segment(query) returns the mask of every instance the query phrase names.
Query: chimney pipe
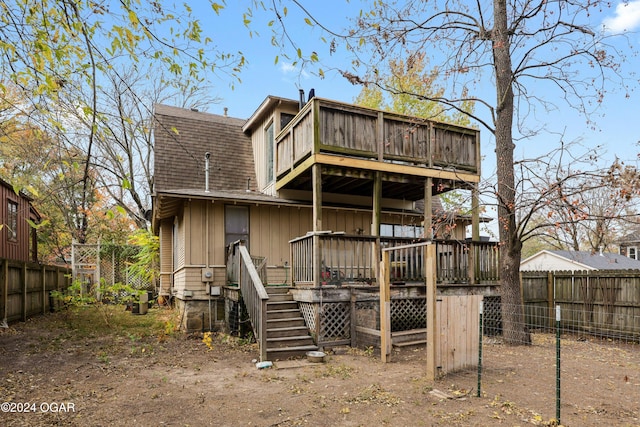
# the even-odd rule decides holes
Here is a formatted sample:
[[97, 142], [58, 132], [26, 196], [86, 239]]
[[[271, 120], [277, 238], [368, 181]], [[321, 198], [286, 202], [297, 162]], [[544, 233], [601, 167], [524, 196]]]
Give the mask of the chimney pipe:
[[205, 156], [205, 192], [209, 193], [209, 163], [210, 153], [206, 151]]
[[299, 109], [301, 109], [303, 108], [305, 104], [305, 100], [304, 91], [303, 89], [299, 89]]
[[228, 117], [228, 107], [224, 107], [224, 117]]

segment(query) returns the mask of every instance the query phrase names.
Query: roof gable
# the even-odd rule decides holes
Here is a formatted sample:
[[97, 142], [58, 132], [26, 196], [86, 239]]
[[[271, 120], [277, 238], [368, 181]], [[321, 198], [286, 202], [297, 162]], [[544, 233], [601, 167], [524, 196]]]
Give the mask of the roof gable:
[[620, 244], [627, 244], [636, 243], [640, 242], [640, 230], [636, 230], [638, 231], [633, 232], [622, 237], [619, 241]]
[[156, 105], [154, 117], [155, 162], [154, 167], [154, 191], [185, 189], [205, 189], [205, 153], [210, 153], [209, 178], [209, 186], [210, 190], [236, 191], [255, 190], [256, 181], [251, 142], [251, 138], [241, 130], [245, 120], [231, 117], [199, 112], [163, 105]]

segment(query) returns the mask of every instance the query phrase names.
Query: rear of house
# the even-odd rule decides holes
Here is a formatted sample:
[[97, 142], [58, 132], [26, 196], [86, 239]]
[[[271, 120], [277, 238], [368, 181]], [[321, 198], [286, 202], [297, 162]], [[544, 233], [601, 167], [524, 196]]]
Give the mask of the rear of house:
[[[252, 117], [247, 120], [160, 105], [155, 106], [155, 154], [153, 228], [160, 238], [161, 264], [159, 293], [184, 311], [182, 327], [187, 330], [204, 330], [213, 327], [231, 328], [240, 306], [229, 302], [234, 299], [229, 288], [228, 251], [233, 242], [241, 241], [264, 267], [267, 285], [295, 286], [316, 289], [330, 285], [375, 286], [380, 246], [445, 237], [461, 244], [460, 250], [448, 249], [438, 254], [443, 266], [451, 266], [450, 271], [460, 271], [461, 265], [452, 266], [465, 256], [466, 226], [472, 224], [474, 240], [478, 240], [478, 208], [466, 217], [445, 214], [434, 196], [455, 189], [474, 190], [480, 175], [479, 132], [472, 129], [381, 112], [318, 98], [305, 102], [270, 96], [259, 105]], [[322, 246], [321, 239], [312, 236], [328, 236], [337, 243], [333, 252], [340, 267], [331, 266], [328, 255], [305, 258], [312, 275], [308, 280], [295, 283], [301, 258], [292, 249], [296, 243], [306, 239]], [[366, 267], [352, 274], [344, 266], [353, 267], [355, 246], [366, 240]], [[393, 265], [400, 270], [422, 261], [404, 258]], [[353, 246], [340, 246], [345, 239]], [[337, 283], [329, 283], [332, 277], [338, 277]]]

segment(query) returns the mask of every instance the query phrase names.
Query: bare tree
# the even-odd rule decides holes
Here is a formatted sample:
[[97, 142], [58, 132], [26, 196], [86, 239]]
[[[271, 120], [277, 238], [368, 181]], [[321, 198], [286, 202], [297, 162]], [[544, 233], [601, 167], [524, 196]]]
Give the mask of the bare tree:
[[621, 198], [611, 186], [609, 179], [614, 176], [608, 167], [598, 166], [600, 147], [593, 149], [583, 149], [577, 143], [561, 144], [559, 148], [538, 158], [521, 160], [515, 163], [517, 190], [517, 219], [519, 239], [524, 243], [531, 241], [543, 242], [554, 249], [573, 250], [586, 250], [594, 252], [611, 247], [626, 223], [636, 220], [637, 201], [632, 198]]
[[116, 204], [125, 210], [140, 228], [146, 228], [151, 206], [150, 196], [153, 189], [153, 144], [152, 129], [153, 105], [161, 103], [170, 103], [185, 108], [203, 109], [218, 101], [207, 94], [210, 88], [189, 78], [179, 78], [164, 79], [161, 74], [151, 82], [147, 81], [151, 69], [140, 72], [133, 68], [110, 76], [109, 85], [102, 88], [100, 111], [99, 135], [93, 161], [101, 188], [107, 191]]

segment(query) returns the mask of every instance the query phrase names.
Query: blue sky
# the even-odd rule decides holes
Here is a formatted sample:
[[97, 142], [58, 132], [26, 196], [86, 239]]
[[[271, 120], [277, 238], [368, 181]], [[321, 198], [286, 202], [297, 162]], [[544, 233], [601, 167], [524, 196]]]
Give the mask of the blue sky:
[[[279, 51], [271, 45], [271, 30], [265, 25], [273, 16], [253, 15], [252, 29], [261, 34], [251, 37], [242, 22], [242, 13], [247, 9], [247, 2], [230, 1], [219, 18], [208, 12], [210, 27], [206, 29], [217, 42], [221, 49], [229, 51], [242, 51], [249, 62], [241, 75], [242, 82], [234, 84], [234, 89], [230, 89], [230, 81], [220, 78], [211, 82], [214, 87], [213, 95], [221, 98], [221, 102], [210, 107], [209, 112], [221, 114], [226, 106], [230, 116], [248, 118], [268, 94], [297, 99], [299, 87], [307, 91], [314, 87], [317, 96], [351, 103], [361, 88], [352, 85], [338, 74], [325, 67], [326, 77], [322, 79], [292, 66], [292, 61], [280, 56], [278, 64], [273, 63]], [[586, 148], [604, 144], [605, 149], [599, 152], [602, 159], [608, 162], [616, 156], [628, 161], [635, 161], [640, 148], [636, 145], [640, 138], [640, 130], [634, 125], [638, 120], [638, 94], [636, 89], [628, 99], [625, 93], [617, 92], [608, 93], [596, 116], [595, 128], [575, 111], [559, 102], [560, 110], [538, 114], [533, 119], [536, 127], [543, 127], [547, 132], [533, 139], [516, 143], [516, 159], [542, 155], [558, 144], [559, 134], [564, 134], [565, 142], [579, 140]], [[342, 30], [348, 23], [344, 17], [356, 15], [364, 3], [358, 0], [347, 3], [343, 0], [328, 0], [322, 2], [312, 1], [302, 2], [320, 22], [336, 30]], [[640, 30], [640, 0], [625, 2], [621, 1], [593, 18], [615, 32]], [[329, 57], [327, 45], [319, 41], [320, 31], [304, 24], [300, 18], [287, 20], [292, 38], [306, 50], [316, 50], [325, 64], [347, 68], [347, 58], [339, 55]], [[483, 178], [489, 178], [494, 170], [493, 141], [491, 134], [482, 128]], [[640, 34], [631, 34], [634, 45], [640, 47]], [[640, 70], [640, 59], [634, 58], [635, 69]], [[292, 4], [289, 11], [290, 17], [296, 12]], [[542, 96], [558, 96], [558, 94], [550, 93]]]

